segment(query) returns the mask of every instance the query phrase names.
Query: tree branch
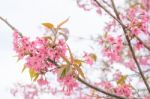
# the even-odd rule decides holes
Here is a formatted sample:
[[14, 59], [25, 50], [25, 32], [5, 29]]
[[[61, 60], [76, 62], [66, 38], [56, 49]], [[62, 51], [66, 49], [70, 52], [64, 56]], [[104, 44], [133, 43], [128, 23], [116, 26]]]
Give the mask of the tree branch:
[[[149, 93], [150, 93], [150, 88], [148, 83], [143, 73], [139, 63], [137, 60], [136, 56], [134, 52], [134, 50], [132, 46], [129, 38], [127, 34], [126, 28], [122, 25], [121, 25], [125, 35], [127, 41], [129, 46], [129, 48], [132, 54], [134, 60], [138, 68], [140, 74], [144, 82]], [[112, 4], [112, 6], [116, 15], [117, 19], [122, 23], [121, 18], [120, 20], [119, 13], [117, 11], [115, 4], [113, 0], [111, 0]]]
[[0, 16], [0, 20], [1, 20], [9, 27], [14, 31], [17, 31], [15, 32], [20, 33], [18, 34], [22, 37], [23, 36], [22, 33], [17, 30], [14, 26], [10, 24], [7, 20]]
[[97, 91], [109, 96], [119, 99], [127, 99], [127, 98], [115, 95], [116, 94], [109, 93], [103, 90], [92, 85], [85, 81], [79, 77], [77, 78], [78, 80], [79, 81], [89, 87]]
[[101, 1], [109, 7], [112, 8], [112, 7], [107, 1], [103, 0]]

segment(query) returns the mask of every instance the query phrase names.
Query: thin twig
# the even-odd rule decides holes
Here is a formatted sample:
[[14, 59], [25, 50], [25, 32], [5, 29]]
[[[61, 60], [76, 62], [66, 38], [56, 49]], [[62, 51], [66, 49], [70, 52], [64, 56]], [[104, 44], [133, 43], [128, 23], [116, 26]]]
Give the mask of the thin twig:
[[114, 19], [119, 23], [120, 23], [120, 25], [124, 26], [122, 27], [127, 27], [119, 20], [111, 13], [110, 12], [109, 10], [108, 10], [96, 0], [94, 0], [97, 4], [99, 7], [100, 7], [107, 13]]
[[101, 1], [109, 7], [112, 8], [112, 7], [108, 2], [108, 1], [103, 0]]

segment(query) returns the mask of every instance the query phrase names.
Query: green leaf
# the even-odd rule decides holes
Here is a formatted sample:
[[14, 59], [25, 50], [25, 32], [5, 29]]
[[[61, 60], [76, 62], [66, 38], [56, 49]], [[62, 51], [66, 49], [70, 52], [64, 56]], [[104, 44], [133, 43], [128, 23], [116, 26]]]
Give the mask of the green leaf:
[[61, 68], [58, 69], [58, 77], [61, 78], [65, 77], [67, 75], [72, 73], [72, 67], [71, 69], [70, 65], [64, 64], [66, 65], [61, 65]]
[[68, 45], [67, 45], [69, 52], [71, 60], [71, 62], [72, 64], [74, 59], [70, 48]]
[[33, 81], [36, 81], [38, 79], [39, 75], [37, 72], [34, 77]]
[[26, 68], [27, 68], [25, 64], [24, 65], [21, 72], [22, 74]]
[[50, 29], [54, 28], [54, 25], [50, 23], [42, 23], [42, 25]]
[[120, 84], [121, 85], [125, 84], [125, 81], [127, 77], [127, 75], [124, 76], [123, 74], [117, 82], [118, 86]]
[[35, 73], [34, 69], [30, 68], [29, 71], [30, 76], [31, 80], [36, 76], [36, 71]]
[[61, 78], [65, 77], [66, 73], [66, 68], [64, 68], [61, 74], [60, 78]]
[[65, 56], [61, 55], [61, 56], [65, 62], [69, 65], [71, 64], [67, 58]]
[[66, 73], [66, 67], [65, 66], [61, 66], [63, 67], [59, 68], [58, 73], [58, 77], [61, 78], [65, 77]]
[[79, 66], [80, 66], [83, 64], [81, 63], [85, 61], [83, 61], [78, 59], [74, 59], [74, 63], [78, 65]]
[[92, 53], [91, 52], [90, 56], [95, 62], [97, 59], [97, 58], [96, 54]]
[[68, 18], [66, 19], [60, 23], [59, 23], [57, 27], [58, 29], [70, 19]]
[[78, 65], [75, 64], [73, 65], [78, 72], [81, 77], [85, 78], [84, 74], [82, 70]]

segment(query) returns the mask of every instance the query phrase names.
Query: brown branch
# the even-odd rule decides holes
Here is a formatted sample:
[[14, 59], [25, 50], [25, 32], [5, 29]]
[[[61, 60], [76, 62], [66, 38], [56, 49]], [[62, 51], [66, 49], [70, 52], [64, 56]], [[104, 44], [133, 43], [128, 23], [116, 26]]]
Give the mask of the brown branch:
[[8, 21], [0, 16], [0, 20], [1, 20], [7, 24], [12, 30], [16, 31], [17, 29], [11, 25]]
[[[112, 97], [119, 99], [127, 99], [127, 98], [113, 94], [105, 91], [101, 89], [90, 84], [82, 79], [78, 76], [76, 79], [90, 88], [91, 88], [99, 92]], [[49, 58], [50, 62], [52, 62], [56, 67], [60, 68], [60, 66], [58, 66], [58, 64], [54, 61], [50, 59]]]
[[127, 98], [115, 95], [116, 94], [109, 93], [101, 89], [90, 84], [79, 77], [77, 78], [78, 80], [79, 81], [89, 87], [97, 91], [109, 96], [119, 99], [127, 99]]
[[[148, 83], [143, 73], [139, 63], [137, 60], [134, 50], [132, 46], [129, 38], [127, 34], [126, 28], [122, 25], [120, 24], [121, 25], [125, 35], [127, 41], [129, 46], [129, 48], [132, 54], [134, 60], [138, 68], [140, 74], [144, 82], [149, 93], [150, 93], [150, 88]], [[122, 23], [121, 18], [120, 20], [119, 13], [117, 11], [115, 4], [113, 0], [111, 0], [114, 11], [118, 20]]]
[[112, 8], [112, 7], [108, 2], [108, 1], [103, 0], [101, 1], [109, 7]]
[[22, 37], [23, 36], [22, 33], [17, 30], [14, 26], [10, 24], [7, 20], [0, 16], [0, 20], [1, 20], [9, 27], [14, 31], [17, 31], [15, 32], [20, 33], [18, 34]]

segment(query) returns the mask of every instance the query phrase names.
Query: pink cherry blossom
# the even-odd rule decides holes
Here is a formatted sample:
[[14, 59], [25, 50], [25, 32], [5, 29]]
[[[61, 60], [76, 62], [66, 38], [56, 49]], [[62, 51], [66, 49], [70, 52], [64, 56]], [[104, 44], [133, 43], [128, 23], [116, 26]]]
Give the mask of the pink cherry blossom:
[[104, 81], [100, 83], [101, 86], [108, 90], [112, 88], [112, 84], [111, 83], [107, 81]]
[[42, 77], [41, 78], [37, 80], [38, 85], [43, 86], [43, 85], [47, 85], [49, 82], [45, 79]]
[[118, 87], [114, 88], [114, 91], [117, 95], [122, 96], [131, 97], [132, 96], [132, 92], [130, 86], [125, 84], [126, 85], [116, 86]]
[[71, 95], [69, 94], [73, 93], [74, 89], [79, 86], [78, 85], [78, 84], [75, 80], [72, 75], [67, 75], [66, 77], [58, 79], [59, 82], [61, 82], [59, 83], [63, 85], [62, 92], [64, 92], [65, 95]]
[[83, 57], [85, 58], [85, 62], [90, 65], [93, 65], [94, 61], [94, 59], [90, 56], [91, 55], [85, 52]]

